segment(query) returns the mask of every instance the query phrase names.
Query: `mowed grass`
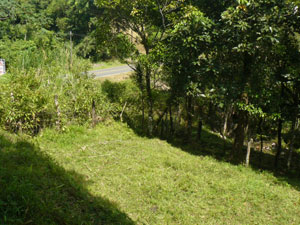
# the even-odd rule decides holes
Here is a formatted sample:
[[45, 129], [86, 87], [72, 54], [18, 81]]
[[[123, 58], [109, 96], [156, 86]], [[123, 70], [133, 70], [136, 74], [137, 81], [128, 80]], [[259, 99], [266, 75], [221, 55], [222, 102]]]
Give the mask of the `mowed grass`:
[[85, 175], [82, 175], [71, 170], [67, 171], [39, 149], [33, 142], [25, 140], [30, 138], [22, 138], [0, 131], [0, 225], [22, 225], [26, 224], [43, 225], [66, 224], [74, 225], [99, 224], [134, 224], [125, 213], [122, 213], [115, 204], [104, 198], [93, 196], [87, 189], [87, 180]]
[[[300, 224], [300, 200], [299, 183], [294, 181], [293, 185], [283, 179], [277, 178], [268, 173], [260, 173], [242, 166], [235, 166], [228, 163], [218, 161], [212, 157], [192, 155], [159, 139], [150, 139], [138, 136], [124, 124], [112, 122], [111, 124], [103, 124], [91, 129], [80, 127], [70, 127], [65, 133], [60, 134], [53, 130], [44, 131], [42, 135], [36, 139], [42, 151], [66, 171], [82, 176], [85, 180], [84, 187], [88, 194], [96, 199], [106, 199], [114, 206], [123, 219], [106, 221], [120, 221], [115, 224], [126, 224], [122, 221], [130, 221], [136, 224], [188, 224], [192, 225], [199, 224]], [[113, 224], [109, 222], [103, 224]], [[124, 218], [123, 211], [126, 215]]]

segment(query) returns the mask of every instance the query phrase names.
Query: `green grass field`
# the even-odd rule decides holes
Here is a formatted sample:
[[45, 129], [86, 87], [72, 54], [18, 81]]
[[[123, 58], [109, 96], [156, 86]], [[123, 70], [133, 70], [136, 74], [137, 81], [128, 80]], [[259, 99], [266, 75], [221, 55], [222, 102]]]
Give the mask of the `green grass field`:
[[267, 172], [260, 173], [252, 169], [219, 161], [211, 156], [202, 156], [189, 153], [162, 140], [140, 137], [124, 124], [113, 122], [100, 125], [92, 129], [81, 127], [71, 127], [61, 134], [54, 130], [46, 130], [31, 143], [2, 132], [0, 146], [0, 224], [178, 224], [182, 225], [187, 224], [193, 225], [198, 224], [300, 224], [300, 195], [299, 182], [282, 178], [278, 178]]

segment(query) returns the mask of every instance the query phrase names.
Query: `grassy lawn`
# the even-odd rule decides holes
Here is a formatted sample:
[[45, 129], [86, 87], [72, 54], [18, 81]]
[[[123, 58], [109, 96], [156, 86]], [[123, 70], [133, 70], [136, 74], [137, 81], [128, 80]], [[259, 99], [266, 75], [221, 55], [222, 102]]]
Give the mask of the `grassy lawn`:
[[164, 141], [139, 137], [123, 124], [113, 123], [108, 126], [100, 125], [94, 129], [88, 129], [73, 127], [67, 133], [59, 135], [54, 131], [48, 131], [38, 138], [42, 151], [48, 154], [62, 167], [68, 171], [72, 171], [86, 178], [86, 188], [90, 194], [96, 198], [107, 199], [118, 206], [118, 210], [126, 213], [129, 218], [137, 224], [273, 224], [300, 224], [300, 199], [299, 186], [293, 186], [283, 179], [279, 179], [268, 173], [258, 173], [251, 169], [220, 162], [213, 158], [192, 155], [172, 146]]
[[300, 199], [299, 182], [292, 182], [284, 178], [277, 178], [268, 173], [259, 173], [252, 169], [225, 163], [208, 156], [196, 156], [159, 139], [150, 139], [138, 136], [124, 124], [113, 122], [107, 125], [102, 124], [93, 129], [81, 127], [71, 127], [61, 134], [54, 130], [45, 130], [32, 144], [4, 134], [0, 135], [0, 188], [0, 224], [178, 224], [182, 225], [187, 224], [193, 225], [198, 224], [300, 224]]

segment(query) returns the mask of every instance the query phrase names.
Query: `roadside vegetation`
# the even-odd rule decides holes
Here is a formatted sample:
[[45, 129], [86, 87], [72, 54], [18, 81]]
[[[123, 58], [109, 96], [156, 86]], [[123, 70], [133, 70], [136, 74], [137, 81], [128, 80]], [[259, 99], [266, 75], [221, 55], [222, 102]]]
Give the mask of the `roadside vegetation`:
[[[233, 0], [229, 1], [159, 0], [97, 0], [43, 1], [2, 0], [0, 4], [0, 58], [6, 61], [7, 73], [0, 78], [0, 224], [222, 224], [299, 224], [300, 128], [300, 2], [296, 0]], [[95, 79], [88, 71], [119, 66], [124, 64], [133, 65], [134, 72], [110, 78]]]

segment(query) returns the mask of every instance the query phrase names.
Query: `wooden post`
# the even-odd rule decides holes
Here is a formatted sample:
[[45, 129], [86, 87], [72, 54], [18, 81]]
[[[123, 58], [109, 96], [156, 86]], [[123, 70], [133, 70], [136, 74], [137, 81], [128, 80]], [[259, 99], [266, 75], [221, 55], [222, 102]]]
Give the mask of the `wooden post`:
[[120, 114], [120, 121], [123, 122], [123, 114], [125, 110], [127, 105], [127, 100], [124, 105]]
[[61, 113], [59, 105], [58, 96], [59, 95], [55, 95], [55, 103], [57, 115], [56, 125], [59, 130], [61, 127]]

